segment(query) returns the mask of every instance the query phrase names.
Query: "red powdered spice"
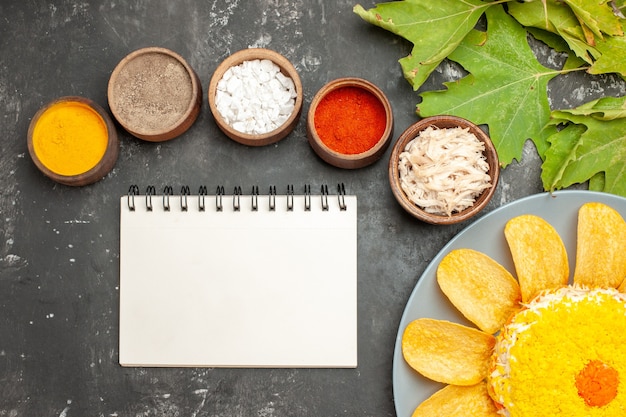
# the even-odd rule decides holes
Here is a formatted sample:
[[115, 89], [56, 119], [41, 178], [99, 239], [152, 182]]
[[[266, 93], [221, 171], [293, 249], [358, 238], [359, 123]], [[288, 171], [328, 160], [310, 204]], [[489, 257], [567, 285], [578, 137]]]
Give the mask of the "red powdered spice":
[[345, 86], [329, 92], [319, 103], [314, 113], [315, 129], [322, 142], [331, 149], [342, 154], [359, 154], [371, 149], [380, 139], [385, 131], [386, 123], [386, 114], [384, 106], [378, 98], [371, 93], [359, 87]]

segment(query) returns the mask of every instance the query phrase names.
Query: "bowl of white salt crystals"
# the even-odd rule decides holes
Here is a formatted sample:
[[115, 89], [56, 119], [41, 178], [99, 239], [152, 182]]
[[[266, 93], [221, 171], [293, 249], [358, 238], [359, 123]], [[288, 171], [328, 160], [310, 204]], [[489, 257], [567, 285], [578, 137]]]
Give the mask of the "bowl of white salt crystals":
[[289, 134], [297, 124], [301, 113], [303, 99], [302, 84], [299, 76], [295, 68], [288, 59], [276, 52], [265, 48], [251, 48], [238, 51], [227, 58], [216, 68], [209, 85], [208, 94], [209, 106], [218, 127], [230, 138], [239, 143], [250, 146], [263, 146], [277, 142]]
[[500, 167], [497, 152], [488, 135], [477, 125], [465, 119], [453, 116], [442, 115], [425, 118], [412, 125], [403, 132], [393, 147], [389, 163], [389, 177], [393, 195], [403, 208], [414, 217], [427, 223], [443, 225], [462, 222], [478, 214], [488, 203], [492, 197], [499, 181]]

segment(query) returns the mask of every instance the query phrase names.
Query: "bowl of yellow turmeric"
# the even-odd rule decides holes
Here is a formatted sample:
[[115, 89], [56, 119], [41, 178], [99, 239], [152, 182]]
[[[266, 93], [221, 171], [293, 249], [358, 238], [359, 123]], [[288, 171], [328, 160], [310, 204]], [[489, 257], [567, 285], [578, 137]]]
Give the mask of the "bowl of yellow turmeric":
[[113, 122], [105, 110], [92, 100], [77, 96], [68, 96], [56, 99], [42, 107], [34, 116], [30, 123], [27, 135], [27, 142], [29, 153], [34, 163], [41, 172], [51, 179], [64, 185], [81, 186], [93, 183], [101, 179], [111, 171], [118, 157], [119, 151], [119, 143], [117, 133]]

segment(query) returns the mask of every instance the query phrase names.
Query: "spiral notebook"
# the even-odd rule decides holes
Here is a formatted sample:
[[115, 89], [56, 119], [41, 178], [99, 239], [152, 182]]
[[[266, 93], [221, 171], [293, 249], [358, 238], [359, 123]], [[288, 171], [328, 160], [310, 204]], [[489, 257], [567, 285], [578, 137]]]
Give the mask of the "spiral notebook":
[[143, 194], [135, 185], [120, 200], [120, 312], [119, 363], [124, 366], [167, 367], [251, 367], [336, 368], [357, 366], [357, 198], [339, 185], [336, 194], [323, 185], [319, 193], [310, 193], [310, 185], [297, 195], [289, 185], [285, 193], [277, 193], [275, 186], [261, 194], [256, 186], [247, 194], [238, 186], [230, 193], [219, 187], [211, 196], [203, 186], [193, 195], [186, 186], [177, 195], [170, 186], [159, 192], [149, 186]]

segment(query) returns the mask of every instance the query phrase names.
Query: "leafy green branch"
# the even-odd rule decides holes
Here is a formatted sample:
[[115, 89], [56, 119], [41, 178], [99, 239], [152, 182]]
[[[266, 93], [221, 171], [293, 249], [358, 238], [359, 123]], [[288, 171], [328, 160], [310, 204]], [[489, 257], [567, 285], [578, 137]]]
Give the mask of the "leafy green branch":
[[[399, 60], [404, 76], [416, 92], [442, 61], [447, 58], [459, 64], [469, 73], [459, 80], [445, 83], [446, 90], [422, 92], [417, 114], [423, 117], [439, 114], [453, 114], [487, 126], [498, 151], [501, 164], [504, 168], [515, 159], [520, 160], [525, 142], [529, 139], [533, 141], [542, 159], [542, 179], [545, 190], [553, 190], [588, 181], [590, 189], [626, 195], [625, 167], [626, 153], [626, 112], [623, 98], [608, 97], [599, 102], [588, 103], [576, 109], [550, 110], [547, 90], [548, 82], [554, 77], [573, 71], [585, 71], [592, 75], [614, 73], [626, 77], [626, 40], [623, 29], [625, 20], [622, 14], [626, 0], [601, 0], [592, 2], [585, 0], [482, 1], [478, 0], [406, 0], [379, 4], [369, 11], [356, 4], [353, 11], [365, 20], [413, 42], [412, 54]], [[550, 69], [538, 62], [528, 43], [528, 33], [557, 51], [568, 54], [562, 69]], [[483, 14], [487, 22], [487, 32], [474, 29]]]

